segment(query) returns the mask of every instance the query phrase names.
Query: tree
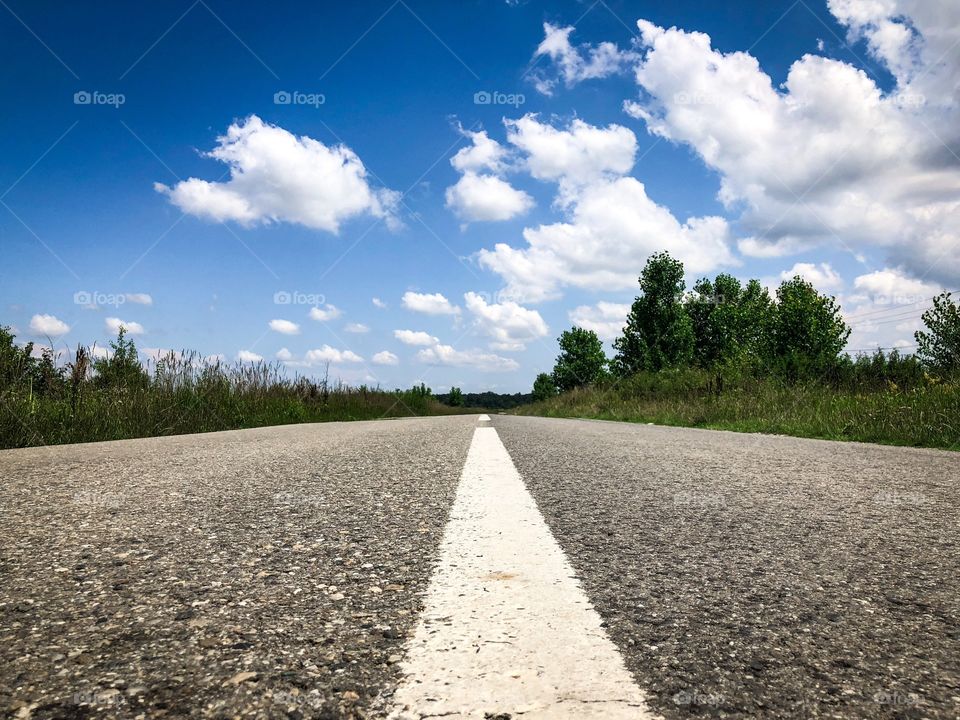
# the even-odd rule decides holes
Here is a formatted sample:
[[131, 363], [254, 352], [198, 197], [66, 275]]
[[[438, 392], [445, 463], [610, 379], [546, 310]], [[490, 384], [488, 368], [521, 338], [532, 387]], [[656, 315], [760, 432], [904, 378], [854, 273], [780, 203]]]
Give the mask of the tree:
[[542, 401], [550, 398], [556, 396], [557, 392], [557, 388], [552, 375], [545, 373], [539, 373], [535, 379], [533, 386], [532, 393], [534, 401]]
[[687, 312], [691, 319], [694, 336], [694, 361], [702, 367], [709, 368], [732, 361], [756, 364], [763, 352], [764, 329], [768, 326], [772, 302], [766, 289], [756, 280], [750, 280], [745, 288], [735, 277], [728, 274], [719, 274], [713, 282], [706, 278], [699, 280], [685, 303]]
[[945, 375], [960, 372], [960, 305], [951, 299], [951, 293], [943, 293], [933, 299], [933, 306], [921, 316], [927, 331], [916, 331], [915, 336], [918, 346], [918, 355], [923, 363], [938, 373]]
[[116, 340], [110, 342], [111, 353], [106, 357], [96, 359], [92, 365], [96, 374], [95, 382], [98, 387], [105, 388], [125, 388], [130, 389], [146, 387], [149, 381], [149, 377], [140, 362], [134, 342], [126, 337], [126, 329], [121, 326]]
[[464, 397], [460, 388], [456, 387], [451, 387], [447, 400], [449, 405], [455, 407], [462, 407], [464, 404]]
[[659, 371], [664, 368], [682, 365], [692, 360], [694, 343], [693, 324], [682, 302], [685, 287], [683, 264], [664, 251], [650, 256], [639, 280], [642, 295], [635, 299], [621, 337], [613, 343], [617, 353], [613, 363], [615, 371], [621, 376], [628, 376], [643, 370]]
[[851, 331], [843, 319], [835, 298], [818, 293], [814, 286], [799, 276], [783, 282], [777, 290], [777, 302], [771, 313], [767, 341], [770, 360], [792, 380], [812, 374], [820, 374], [836, 365], [838, 356], [844, 347]]
[[32, 357], [33, 343], [27, 343], [23, 348], [16, 345], [14, 341], [15, 337], [7, 326], [0, 326], [0, 389], [4, 389], [17, 383], [24, 381], [34, 373], [37, 364], [36, 359]]
[[567, 331], [564, 331], [558, 339], [561, 351], [557, 358], [553, 373], [553, 380], [557, 389], [562, 392], [578, 387], [596, 382], [603, 378], [607, 361], [601, 341], [595, 332], [578, 327], [574, 327]]

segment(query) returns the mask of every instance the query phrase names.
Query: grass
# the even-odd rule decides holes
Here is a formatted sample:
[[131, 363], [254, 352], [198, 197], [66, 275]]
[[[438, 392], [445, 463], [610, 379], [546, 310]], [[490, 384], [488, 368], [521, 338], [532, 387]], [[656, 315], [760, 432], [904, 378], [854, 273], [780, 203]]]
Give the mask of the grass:
[[656, 375], [641, 375], [622, 382], [576, 389], [548, 400], [525, 406], [515, 411], [519, 414], [555, 417], [577, 417], [789, 435], [793, 436], [960, 450], [960, 383], [931, 380], [903, 391], [891, 383], [887, 387], [865, 391], [834, 387], [822, 382], [788, 383], [772, 378], [747, 378], [734, 383], [729, 382], [718, 392], [712, 374], [694, 369]]
[[0, 448], [7, 448], [206, 432], [284, 424], [434, 415], [467, 412], [443, 405], [423, 387], [399, 392], [287, 377], [277, 364], [230, 365], [204, 362], [196, 354], [171, 354], [131, 383], [103, 387], [85, 373], [72, 384], [69, 377], [54, 390], [38, 393], [36, 385], [19, 383], [0, 388]]

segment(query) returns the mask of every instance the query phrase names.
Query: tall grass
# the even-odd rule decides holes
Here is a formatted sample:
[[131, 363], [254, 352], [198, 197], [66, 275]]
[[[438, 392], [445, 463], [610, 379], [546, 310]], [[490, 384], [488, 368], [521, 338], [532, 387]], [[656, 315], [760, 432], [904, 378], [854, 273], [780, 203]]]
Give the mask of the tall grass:
[[641, 373], [618, 382], [611, 381], [574, 390], [551, 399], [517, 409], [520, 414], [559, 417], [581, 417], [791, 435], [795, 436], [943, 448], [960, 450], [960, 383], [923, 376], [901, 385], [891, 380], [870, 383], [854, 375], [792, 383], [780, 378], [718, 373], [693, 368], [655, 373]]
[[229, 365], [220, 361], [206, 362], [196, 353], [172, 353], [124, 380], [106, 383], [91, 370], [88, 350], [79, 348], [73, 362], [42, 388], [35, 375], [4, 383], [0, 389], [0, 446], [5, 448], [215, 431], [292, 423], [369, 419], [454, 413], [458, 410], [440, 404], [426, 388], [392, 391], [287, 376], [280, 365], [263, 363]]

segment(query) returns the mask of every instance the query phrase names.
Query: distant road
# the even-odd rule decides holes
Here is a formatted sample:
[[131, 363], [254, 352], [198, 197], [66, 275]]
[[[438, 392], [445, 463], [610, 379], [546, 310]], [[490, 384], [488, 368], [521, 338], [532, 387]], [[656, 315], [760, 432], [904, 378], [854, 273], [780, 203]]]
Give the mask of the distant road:
[[295, 426], [0, 452], [0, 717], [330, 717], [653, 718], [722, 717], [957, 718], [960, 709], [960, 454], [664, 427], [506, 416], [447, 417]]

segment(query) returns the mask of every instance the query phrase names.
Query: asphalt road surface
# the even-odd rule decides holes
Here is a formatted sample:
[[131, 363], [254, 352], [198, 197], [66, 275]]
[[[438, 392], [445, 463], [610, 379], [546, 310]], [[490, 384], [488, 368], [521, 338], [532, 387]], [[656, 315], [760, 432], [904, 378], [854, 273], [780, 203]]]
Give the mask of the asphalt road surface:
[[0, 452], [0, 718], [277, 717], [680, 718], [959, 718], [960, 703], [960, 453], [625, 424], [500, 416], [465, 416], [298, 426]]

